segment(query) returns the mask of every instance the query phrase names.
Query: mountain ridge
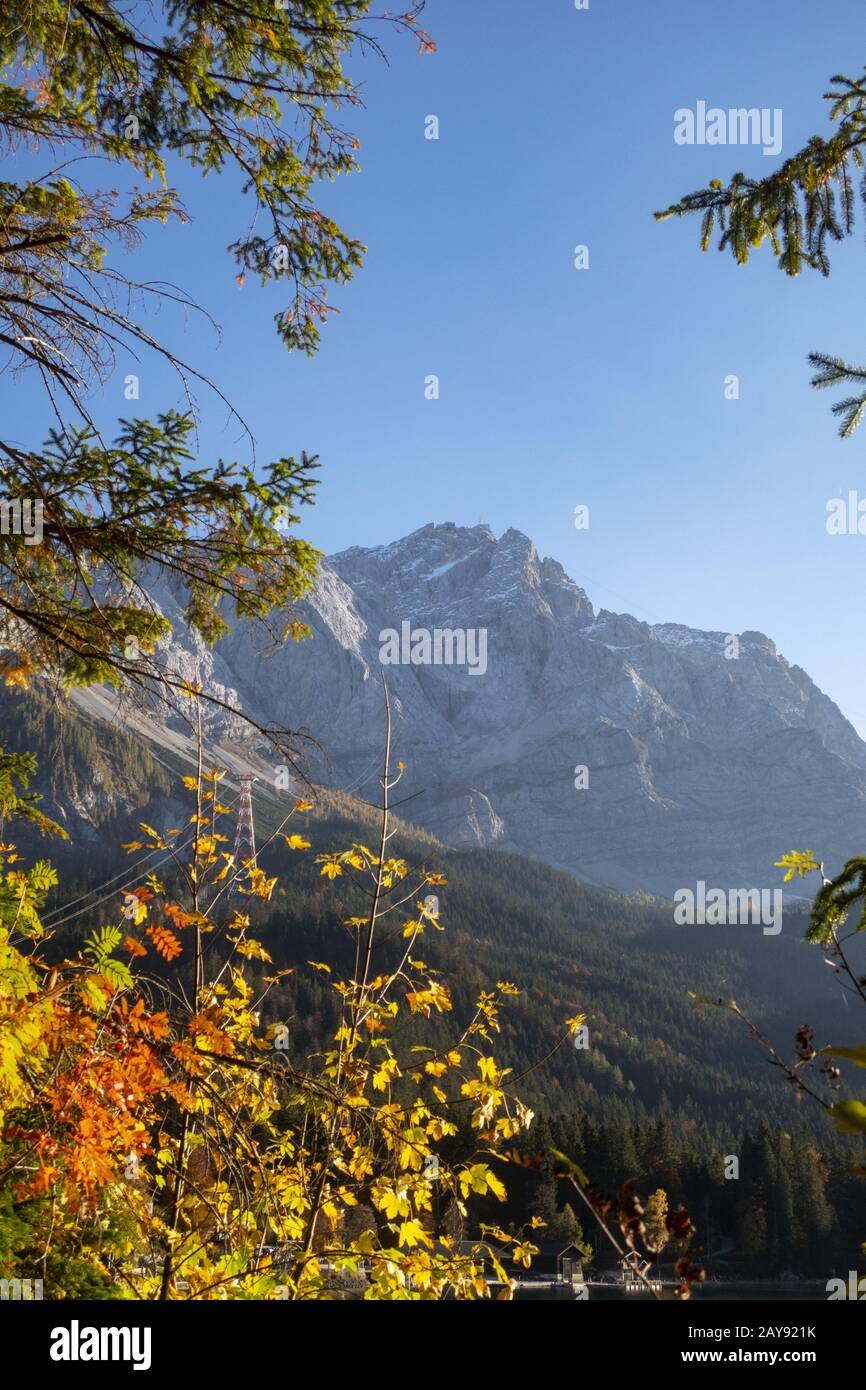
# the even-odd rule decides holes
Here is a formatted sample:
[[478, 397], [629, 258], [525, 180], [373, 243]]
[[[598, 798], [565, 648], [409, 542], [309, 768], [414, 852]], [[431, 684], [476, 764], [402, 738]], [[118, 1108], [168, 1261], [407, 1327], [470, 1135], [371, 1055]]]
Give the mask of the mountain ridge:
[[[762, 887], [782, 882], [774, 861], [791, 848], [811, 849], [833, 867], [861, 849], [866, 835], [866, 746], [829, 697], [762, 632], [717, 633], [673, 622], [650, 624], [594, 605], [557, 560], [540, 556], [530, 538], [512, 527], [497, 538], [491, 527], [431, 523], [385, 546], [350, 548], [325, 559], [313, 590], [291, 612], [311, 628], [313, 639], [266, 651], [259, 631], [243, 621], [212, 651], [183, 632], [182, 595], [157, 582], [143, 587], [176, 629], [159, 653], [168, 666], [261, 721], [310, 732], [327, 756], [311, 755], [312, 780], [374, 799], [384, 736], [382, 675], [387, 677], [393, 711], [395, 754], [407, 765], [400, 792], [413, 798], [412, 819], [452, 847], [492, 846], [539, 858], [593, 882], [627, 892], [642, 889], [667, 897], [699, 879], [720, 887]], [[484, 634], [485, 670], [454, 659], [424, 660], [428, 634]], [[414, 657], [383, 665], [383, 635], [407, 625], [421, 634]], [[233, 715], [210, 712], [209, 735], [248, 738]]]

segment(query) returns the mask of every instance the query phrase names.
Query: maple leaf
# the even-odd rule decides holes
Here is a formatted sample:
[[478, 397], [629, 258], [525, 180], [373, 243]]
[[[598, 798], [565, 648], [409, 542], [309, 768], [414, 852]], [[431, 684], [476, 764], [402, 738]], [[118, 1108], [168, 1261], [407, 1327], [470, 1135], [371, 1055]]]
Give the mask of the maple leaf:
[[407, 1246], [411, 1248], [421, 1243], [432, 1249], [433, 1242], [417, 1220], [409, 1220], [401, 1223], [399, 1233], [399, 1244]]

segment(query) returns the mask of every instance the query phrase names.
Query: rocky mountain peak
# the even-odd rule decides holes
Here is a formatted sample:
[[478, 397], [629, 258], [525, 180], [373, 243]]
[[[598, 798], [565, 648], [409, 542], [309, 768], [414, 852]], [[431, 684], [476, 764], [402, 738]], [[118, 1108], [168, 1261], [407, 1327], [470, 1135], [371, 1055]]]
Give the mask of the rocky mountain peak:
[[[729, 634], [691, 629], [675, 621], [652, 625], [602, 608], [596, 615], [587, 596], [555, 559], [540, 558], [530, 538], [513, 527], [497, 538], [488, 525], [466, 526], [431, 523], [388, 545], [345, 550], [325, 562], [313, 593], [293, 614], [310, 624], [314, 637], [264, 656], [260, 633], [243, 622], [202, 661], [177, 624], [167, 655], [179, 670], [197, 660], [205, 679], [264, 723], [310, 731], [328, 757], [310, 769], [314, 778], [375, 800], [383, 737], [381, 673], [387, 678], [395, 714], [395, 752], [408, 765], [401, 788], [412, 797], [412, 817], [450, 844], [488, 844], [529, 853], [597, 883], [669, 894], [700, 879], [717, 887], [760, 888], [781, 882], [773, 862], [792, 847], [807, 848], [835, 863], [861, 851], [866, 831], [866, 747], [835, 705], [759, 631]], [[176, 621], [176, 596], [159, 596], [165, 612]]]

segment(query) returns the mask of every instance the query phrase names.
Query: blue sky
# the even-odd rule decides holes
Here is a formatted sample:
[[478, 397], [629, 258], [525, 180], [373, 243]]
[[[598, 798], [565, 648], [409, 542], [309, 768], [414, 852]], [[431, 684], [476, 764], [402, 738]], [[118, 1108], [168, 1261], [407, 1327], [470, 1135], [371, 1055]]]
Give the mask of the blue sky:
[[[728, 632], [759, 628], [808, 671], [866, 736], [866, 668], [858, 614], [866, 564], [866, 537], [826, 535], [827, 500], [856, 488], [866, 497], [866, 427], [847, 444], [836, 438], [830, 394], [810, 391], [806, 355], [812, 348], [866, 360], [861, 291], [866, 265], [862, 214], [855, 235], [832, 253], [833, 274], [787, 279], [764, 250], [743, 270], [715, 251], [699, 254], [697, 221], [654, 223], [651, 213], [716, 176], [765, 173], [776, 163], [757, 147], [681, 146], [673, 140], [675, 110], [697, 105], [783, 109], [783, 158], [828, 124], [822, 94], [835, 71], [856, 75], [866, 60], [866, 14], [861, 0], [728, 0], [723, 6], [686, 0], [591, 0], [588, 12], [566, 0], [429, 0], [424, 19], [440, 50], [422, 58], [409, 40], [387, 39], [390, 65], [371, 59], [351, 65], [366, 83], [366, 109], [356, 115], [363, 172], [323, 192], [325, 203], [370, 248], [365, 267], [349, 288], [331, 293], [339, 308], [314, 359], [286, 355], [271, 325], [282, 296], [250, 281], [239, 290], [226, 249], [248, 218], [228, 179], [204, 181], [184, 170], [178, 179], [192, 225], [152, 232], [130, 269], [179, 283], [221, 322], [222, 343], [199, 321], [162, 313], [148, 325], [215, 378], [252, 427], [259, 459], [306, 450], [322, 455], [322, 486], [301, 532], [326, 552], [390, 541], [434, 520], [520, 528], [582, 583], [596, 606]], [[156, 363], [122, 359], [94, 406], [104, 421], [133, 411], [122, 395], [127, 371], [141, 376], [140, 415], [178, 403], [177, 382]], [[33, 444], [49, 423], [36, 391], [5, 379], [2, 393], [9, 432]], [[200, 393], [202, 459], [249, 452], [217, 400]], [[577, 504], [590, 506], [590, 529], [574, 530]], [[425, 400], [424, 378], [439, 375], [440, 400]], [[577, 243], [589, 246], [590, 269], [572, 266]], [[425, 116], [440, 118], [440, 140], [424, 139]], [[740, 400], [725, 400], [724, 378], [740, 378]]]

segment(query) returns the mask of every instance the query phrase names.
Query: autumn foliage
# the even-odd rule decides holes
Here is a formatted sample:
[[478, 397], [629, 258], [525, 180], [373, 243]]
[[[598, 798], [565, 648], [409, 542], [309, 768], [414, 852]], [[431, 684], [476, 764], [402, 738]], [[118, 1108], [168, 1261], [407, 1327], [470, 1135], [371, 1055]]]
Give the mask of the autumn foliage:
[[[265, 1000], [285, 974], [251, 932], [255, 901], [270, 898], [276, 882], [253, 863], [237, 865], [227, 847], [219, 770], [185, 780], [196, 804], [187, 827], [160, 834], [147, 825], [128, 851], [146, 848], [184, 890], [171, 893], [157, 871], [118, 898], [118, 923], [92, 930], [75, 956], [58, 960], [42, 908], [56, 875], [45, 862], [23, 871], [10, 844], [3, 844], [0, 909], [0, 1197], [31, 1234], [15, 1266], [19, 1274], [38, 1247], [86, 1263], [108, 1297], [151, 1299], [334, 1298], [353, 1292], [368, 1299], [511, 1297], [515, 1272], [529, 1264], [534, 1248], [526, 1231], [479, 1230], [474, 1243], [459, 1243], [452, 1230], [467, 1217], [474, 1197], [504, 1199], [505, 1152], [533, 1122], [492, 1049], [502, 1006], [518, 989], [505, 980], [479, 994], [472, 1015], [457, 1023], [445, 1047], [402, 1042], [404, 1020], [453, 1017], [449, 985], [421, 959], [424, 934], [443, 930], [434, 891], [445, 884], [440, 874], [389, 855], [388, 794], [399, 779], [385, 768], [379, 843], [316, 856], [324, 882], [351, 877], [370, 905], [367, 912], [344, 923], [356, 943], [352, 978], [337, 979], [326, 961], [307, 966], [327, 979], [339, 1003], [339, 1027], [324, 1051], [299, 1060], [280, 1048], [279, 1026], [263, 1023]], [[269, 845], [290, 857], [313, 847], [285, 823], [310, 807], [297, 801]], [[60, 1257], [51, 1297], [68, 1296]]]

